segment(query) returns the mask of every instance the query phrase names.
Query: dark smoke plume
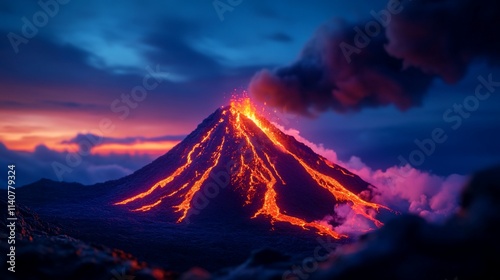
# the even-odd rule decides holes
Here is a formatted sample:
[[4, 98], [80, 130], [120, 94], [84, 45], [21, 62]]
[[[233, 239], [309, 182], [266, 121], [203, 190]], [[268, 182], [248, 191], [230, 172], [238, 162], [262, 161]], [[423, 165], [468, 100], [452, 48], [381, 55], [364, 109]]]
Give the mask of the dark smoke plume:
[[272, 70], [265, 69], [255, 74], [249, 86], [250, 92], [258, 99], [287, 112], [313, 115], [331, 109], [338, 112], [356, 111], [366, 107], [375, 107], [393, 104], [401, 110], [420, 105], [434, 77], [438, 76], [450, 83], [460, 80], [464, 75], [469, 64], [475, 60], [484, 58], [493, 63], [497, 63], [500, 53], [500, 37], [497, 29], [500, 25], [500, 3], [492, 0], [475, 1], [471, 0], [433, 0], [403, 1], [391, 0], [384, 10], [371, 12], [371, 19], [359, 24], [353, 25], [338, 21], [328, 23], [321, 27], [304, 48], [296, 61], [289, 65]]

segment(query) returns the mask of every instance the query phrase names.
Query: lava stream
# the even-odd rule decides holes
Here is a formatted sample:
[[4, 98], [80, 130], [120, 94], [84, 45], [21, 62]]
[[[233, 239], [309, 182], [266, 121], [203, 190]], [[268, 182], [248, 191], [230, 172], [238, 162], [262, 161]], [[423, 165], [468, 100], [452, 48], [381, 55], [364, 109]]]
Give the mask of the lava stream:
[[[155, 201], [132, 210], [146, 212], [162, 204], [164, 200], [172, 199], [173, 197], [180, 198], [181, 202], [176, 205], [172, 206], [175, 212], [181, 212], [177, 222], [184, 221], [192, 208], [193, 200], [213, 171], [219, 164], [225, 147], [231, 151], [230, 145], [226, 145], [226, 136], [230, 136], [232, 141], [238, 142], [243, 145], [235, 151], [240, 154], [231, 154], [234, 161], [239, 162], [239, 166], [231, 170], [231, 182], [234, 187], [242, 192], [245, 199], [244, 206], [255, 204], [260, 205], [251, 218], [260, 216], [269, 217], [272, 222], [282, 222], [308, 229], [314, 229], [320, 234], [326, 234], [338, 239], [346, 236], [335, 231], [329, 224], [319, 221], [309, 221], [283, 213], [277, 202], [278, 194], [275, 187], [279, 184], [285, 186], [286, 182], [276, 166], [276, 154], [267, 154], [266, 149], [257, 149], [254, 142], [260, 132], [254, 128], [253, 123], [265, 136], [265, 142], [269, 141], [275, 145], [281, 153], [296, 161], [307, 174], [321, 187], [326, 190], [338, 201], [350, 203], [354, 212], [372, 221], [378, 228], [383, 224], [375, 218], [369, 209], [377, 211], [381, 208], [388, 209], [384, 206], [364, 200], [333, 178], [316, 170], [303, 159], [291, 151], [281, 142], [276, 130], [257, 115], [255, 109], [248, 99], [233, 101], [229, 109], [222, 112], [222, 117], [215, 125], [204, 134], [199, 142], [186, 149], [187, 153], [185, 162], [167, 177], [157, 182], [145, 191], [116, 203], [113, 205], [125, 205], [148, 197], [169, 185], [173, 185], [173, 181], [181, 176], [188, 177], [194, 172], [193, 178], [176, 189], [172, 187], [165, 193], [156, 197]], [[215, 145], [213, 141], [208, 141], [214, 137], [216, 129], [225, 122], [225, 134], [214, 150], [207, 151], [207, 147]], [[346, 176], [354, 176], [324, 159], [320, 158], [329, 168], [338, 170]], [[200, 170], [196, 170], [200, 165], [192, 163], [200, 163], [201, 156], [209, 155], [207, 167]], [[258, 193], [261, 200], [255, 200]]]
[[210, 137], [217, 126], [210, 129], [204, 137], [203, 137], [201, 142], [194, 145], [187, 155], [187, 159], [184, 165], [175, 170], [173, 174], [166, 178], [160, 181], [155, 184], [148, 190], [137, 195], [119, 202], [118, 202], [113, 205], [124, 205], [136, 200], [144, 198], [152, 193], [159, 188], [163, 188], [171, 182], [181, 174], [193, 163], [192, 154], [206, 142], [210, 139]]

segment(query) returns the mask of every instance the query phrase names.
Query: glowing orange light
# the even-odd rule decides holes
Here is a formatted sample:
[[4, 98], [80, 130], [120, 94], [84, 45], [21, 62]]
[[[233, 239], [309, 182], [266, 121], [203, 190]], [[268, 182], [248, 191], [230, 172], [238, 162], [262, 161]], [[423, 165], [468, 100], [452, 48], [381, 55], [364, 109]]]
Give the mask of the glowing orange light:
[[178, 219], [178, 223], [184, 220], [191, 206], [191, 202], [195, 194], [200, 190], [202, 185], [208, 178], [213, 168], [217, 166], [221, 155], [221, 151], [224, 145], [225, 140], [223, 137], [222, 142], [218, 147], [217, 151], [212, 159], [214, 163], [204, 172], [200, 179], [195, 182], [193, 186], [189, 189], [188, 193], [184, 197], [182, 203], [174, 207], [178, 211], [182, 211], [182, 216]]
[[[283, 148], [285, 152], [295, 158], [319, 185], [326, 189], [339, 201], [350, 201], [354, 205], [353, 210], [357, 213], [373, 221], [378, 226], [382, 226], [381, 222], [377, 220], [366, 212], [365, 207], [370, 207], [376, 210], [380, 208], [387, 208], [378, 204], [365, 201], [344, 187], [337, 181], [331, 177], [323, 174], [315, 170], [296, 155], [289, 151], [285, 147], [278, 139], [276, 135], [272, 132], [273, 130], [264, 124], [264, 123], [256, 113], [255, 109], [248, 98], [238, 102], [235, 101], [231, 103], [231, 108], [234, 108], [234, 113], [243, 115], [254, 122], [266, 135], [275, 145]], [[253, 217], [260, 215], [268, 215], [274, 220], [286, 222], [303, 227], [303, 228], [310, 227], [315, 228], [321, 233], [330, 235], [337, 239], [343, 236], [322, 223], [316, 222], [307, 222], [301, 219], [282, 214], [276, 202], [276, 193], [274, 189], [276, 179], [267, 167], [261, 161], [259, 166], [264, 166], [263, 170], [271, 177], [266, 183], [267, 189], [263, 206]], [[269, 157], [266, 155], [269, 164], [273, 169], [278, 177], [281, 179], [274, 166], [269, 160]], [[253, 146], [247, 136], [247, 140], [252, 148]], [[238, 114], [237, 120], [241, 119]], [[264, 177], [263, 182], [267, 181]], [[340, 169], [345, 174], [344, 170]], [[256, 154], [255, 150], [252, 151]]]
[[125, 200], [116, 203], [113, 205], [124, 205], [136, 200], [144, 198], [154, 192], [156, 189], [164, 187], [171, 182], [183, 172], [191, 165], [193, 160], [192, 155], [201, 145], [207, 141], [214, 130], [218, 126], [216, 126], [209, 130], [203, 138], [201, 142], [194, 145], [192, 149], [188, 152], [186, 163], [180, 167], [171, 175], [163, 180], [160, 181], [155, 184], [148, 190], [135, 196]]
[[[384, 206], [364, 200], [354, 193], [350, 191], [335, 179], [318, 171], [280, 142], [280, 137], [270, 124], [257, 115], [255, 109], [248, 98], [231, 102], [229, 109], [221, 112], [223, 116], [215, 126], [205, 133], [200, 142], [196, 144], [187, 152], [185, 163], [164, 179], [159, 181], [145, 191], [122, 201], [115, 203], [115, 205], [124, 205], [147, 197], [159, 189], [164, 188], [186, 171], [198, 158], [206, 153], [205, 149], [215, 130], [220, 124], [227, 121], [224, 133], [234, 132], [234, 137], [243, 144], [238, 156], [232, 159], [239, 162], [239, 167], [232, 172], [231, 182], [237, 189], [242, 189], [245, 194], [245, 205], [253, 203], [258, 190], [262, 190], [264, 194], [262, 204], [252, 217], [264, 216], [270, 218], [272, 222], [285, 222], [306, 229], [314, 229], [320, 234], [325, 234], [336, 238], [347, 237], [337, 232], [330, 226], [323, 222], [317, 221], [309, 221], [296, 217], [284, 214], [277, 203], [277, 193], [275, 188], [277, 184], [286, 185], [273, 160], [265, 151], [258, 150], [252, 141], [255, 141], [255, 128], [249, 127], [252, 122], [261, 130], [268, 139], [282, 151], [292, 157], [318, 185], [327, 190], [337, 201], [350, 203], [354, 212], [370, 220], [377, 226], [383, 225], [369, 212], [370, 208], [376, 211], [381, 208], [388, 209]], [[176, 189], [171, 188], [163, 195], [153, 203], [134, 209], [134, 211], [148, 211], [161, 204], [163, 200], [176, 196], [180, 196], [182, 202], [172, 208], [181, 214], [177, 222], [183, 221], [191, 210], [194, 197], [200, 190], [209, 177], [211, 172], [218, 166], [225, 146], [225, 135], [213, 153], [209, 157], [209, 167], [204, 170], [196, 170], [193, 181], [187, 183]], [[347, 176], [354, 176], [324, 159], [320, 158], [329, 167], [340, 171]]]

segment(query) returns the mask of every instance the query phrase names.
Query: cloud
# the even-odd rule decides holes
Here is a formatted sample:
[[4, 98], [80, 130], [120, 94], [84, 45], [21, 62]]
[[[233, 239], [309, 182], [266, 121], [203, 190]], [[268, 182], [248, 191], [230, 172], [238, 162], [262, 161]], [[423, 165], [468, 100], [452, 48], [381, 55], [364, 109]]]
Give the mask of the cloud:
[[249, 90], [257, 99], [287, 112], [313, 116], [323, 111], [332, 110], [338, 112], [357, 111], [364, 108], [394, 105], [402, 110], [420, 105], [434, 77], [439, 76], [448, 82], [457, 82], [463, 77], [472, 62], [483, 59], [492, 64], [498, 64], [500, 56], [500, 37], [495, 35], [500, 24], [500, 3], [492, 0], [477, 1], [469, 0], [456, 0], [429, 1], [404, 1], [393, 14], [385, 11], [385, 22], [381, 25], [380, 14], [376, 16], [377, 21], [372, 19], [352, 25], [339, 20], [330, 22], [320, 27], [303, 49], [297, 60], [288, 65], [271, 70], [264, 69], [256, 73], [249, 84]]
[[386, 30], [388, 41], [386, 49], [390, 55], [403, 59], [405, 65], [413, 65], [429, 73], [440, 75], [445, 81], [456, 82], [462, 78], [471, 62], [479, 59], [498, 64], [500, 57], [500, 37], [493, 34], [498, 34], [498, 26], [500, 26], [500, 2], [492, 0], [453, 0], [431, 1], [416, 1], [404, 3], [405, 7], [401, 13], [394, 16]]
[[[354, 236], [362, 234], [370, 231], [376, 228], [369, 220], [364, 217], [359, 215], [354, 211], [350, 205], [346, 204], [342, 204], [334, 208], [337, 220], [340, 224], [333, 229], [340, 234], [346, 234], [350, 236]], [[370, 213], [374, 215], [376, 213]]]
[[[81, 158], [81, 162], [74, 167], [69, 167], [71, 171], [63, 173], [62, 180], [68, 182], [78, 182], [84, 184], [92, 184], [120, 178], [127, 175], [149, 163], [154, 159], [148, 155], [111, 154], [105, 155], [90, 154]], [[72, 151], [63, 151], [61, 152], [53, 150], [44, 145], [37, 146], [33, 152], [26, 152], [9, 150], [4, 144], [0, 142], [0, 163], [3, 167], [9, 164], [16, 164], [16, 185], [21, 186], [28, 184], [43, 178], [59, 181], [53, 166], [55, 162], [68, 166], [67, 161], [68, 154]]]
[[293, 38], [289, 35], [283, 32], [278, 32], [265, 36], [265, 38], [270, 40], [273, 41], [281, 43], [288, 43], [293, 41]]
[[126, 167], [122, 166], [118, 164], [108, 164], [104, 165], [92, 165], [88, 166], [87, 170], [89, 174], [92, 174], [92, 180], [95, 182], [103, 182], [107, 181], [111, 179], [118, 179], [130, 174], [136, 170], [131, 170]]
[[375, 194], [374, 201], [388, 206], [396, 211], [413, 213], [432, 221], [441, 221], [453, 214], [458, 210], [458, 198], [462, 187], [467, 180], [466, 176], [455, 174], [447, 176], [439, 176], [407, 166], [393, 166], [385, 170], [373, 169], [364, 164], [358, 157], [352, 157], [344, 166], [357, 175], [374, 186], [373, 190]]
[[105, 137], [90, 133], [83, 134], [79, 133], [74, 137], [68, 140], [63, 140], [60, 144], [78, 144], [80, 151], [87, 151], [99, 146], [107, 144], [117, 144], [130, 145], [143, 142], [152, 142], [175, 141], [180, 141], [184, 139], [186, 135], [167, 135], [155, 137], [145, 137], [141, 136], [117, 138], [118, 137]]
[[69, 109], [77, 110], [87, 110], [87, 111], [91, 110], [102, 109], [103, 106], [98, 105], [94, 104], [87, 104], [69, 101], [48, 100], [45, 100], [41, 103], [51, 106]]
[[[167, 72], [189, 78], [190, 81], [204, 78], [217, 76], [223, 74], [224, 68], [220, 64], [217, 57], [212, 57], [209, 53], [198, 50], [193, 42], [195, 38], [199, 37], [201, 27], [199, 23], [185, 20], [163, 19], [161, 23], [150, 31], [148, 35], [144, 37], [144, 43], [152, 47], [153, 51], [150, 51], [147, 55], [148, 59], [165, 66]], [[177, 26], [173, 30], [171, 26]]]
[[[339, 160], [335, 151], [313, 143], [301, 136], [299, 131], [294, 129], [285, 129], [284, 127], [274, 124], [285, 133], [292, 136], [297, 140], [307, 145], [315, 152], [323, 156], [332, 162], [341, 165], [371, 184], [374, 195], [373, 200], [378, 203], [385, 205], [396, 211], [404, 213], [408, 212], [413, 213], [425, 218], [430, 221], [439, 222], [455, 213], [458, 209], [458, 199], [461, 190], [468, 178], [465, 176], [457, 174], [452, 174], [448, 176], [440, 176], [413, 168], [409, 166], [393, 166], [384, 170], [371, 168], [364, 163], [359, 157], [353, 156], [346, 162]], [[341, 217], [350, 217], [345, 220], [354, 222], [344, 225], [340, 230], [351, 233], [356, 232], [363, 232], [365, 228], [371, 225], [365, 221], [363, 222], [351, 219], [354, 213], [346, 212], [342, 207], [337, 207], [336, 211], [338, 211]]]
[[303, 49], [298, 59], [290, 65], [272, 70], [262, 70], [254, 75], [249, 85], [249, 90], [253, 96], [269, 105], [277, 107], [287, 112], [307, 115], [311, 116], [327, 110], [334, 110], [338, 112], [357, 111], [366, 107], [377, 107], [392, 104], [403, 110], [419, 104], [431, 83], [433, 77], [425, 74], [414, 68], [403, 69], [402, 61], [389, 55], [384, 48], [386, 40], [382, 33], [376, 37], [357, 55], [352, 55], [349, 62], [339, 45], [344, 42], [355, 46], [356, 31], [349, 24], [337, 22], [329, 23], [321, 27]]

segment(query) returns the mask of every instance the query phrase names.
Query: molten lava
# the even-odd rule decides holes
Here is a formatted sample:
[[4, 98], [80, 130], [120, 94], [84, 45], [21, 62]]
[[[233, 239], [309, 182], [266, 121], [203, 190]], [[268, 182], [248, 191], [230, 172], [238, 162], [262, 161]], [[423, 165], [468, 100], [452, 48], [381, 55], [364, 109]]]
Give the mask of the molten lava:
[[[330, 224], [319, 221], [310, 221], [287, 214], [278, 204], [278, 198], [279, 194], [276, 190], [277, 185], [285, 186], [286, 182], [276, 165], [276, 157], [255, 145], [256, 131], [255, 126], [258, 127], [257, 132], [262, 134], [285, 155], [294, 160], [308, 175], [319, 186], [324, 189], [339, 202], [349, 203], [354, 212], [370, 220], [378, 227], [383, 224], [374, 217], [374, 212], [386, 207], [363, 199], [351, 191], [334, 178], [320, 171], [287, 147], [272, 125], [257, 114], [249, 99], [244, 99], [232, 102], [228, 110], [224, 110], [218, 122], [205, 133], [199, 142], [192, 146], [182, 159], [182, 164], [167, 177], [157, 182], [146, 190], [131, 197], [115, 203], [115, 205], [123, 205], [139, 202], [157, 192], [161, 189], [165, 190], [161, 196], [152, 203], [145, 203], [140, 207], [133, 209], [133, 211], [148, 211], [160, 205], [165, 201], [174, 197], [180, 198], [181, 202], [173, 206], [174, 211], [180, 213], [177, 222], [182, 222], [187, 216], [192, 207], [194, 197], [203, 187], [210, 175], [219, 164], [226, 145], [226, 136], [230, 136], [241, 144], [237, 154], [232, 156], [232, 161], [237, 162], [237, 168], [231, 171], [231, 185], [240, 190], [244, 197], [245, 202], [243, 206], [258, 203], [258, 209], [251, 218], [261, 216], [269, 218], [272, 223], [277, 222], [287, 223], [306, 229], [314, 229], [320, 234], [326, 234], [338, 239], [346, 236], [335, 231]], [[208, 145], [214, 145], [213, 141], [218, 142], [215, 151], [211, 150], [206, 167], [202, 170], [196, 170], [194, 177], [187, 183], [174, 185], [174, 181], [192, 168], [196, 168], [195, 163], [201, 160], [201, 155], [206, 155]], [[224, 136], [218, 138], [212, 137], [219, 126], [225, 126]], [[335, 165], [321, 157], [322, 162], [331, 169], [336, 169]], [[355, 176], [338, 168], [345, 176]], [[257, 194], [263, 194], [257, 199]]]

